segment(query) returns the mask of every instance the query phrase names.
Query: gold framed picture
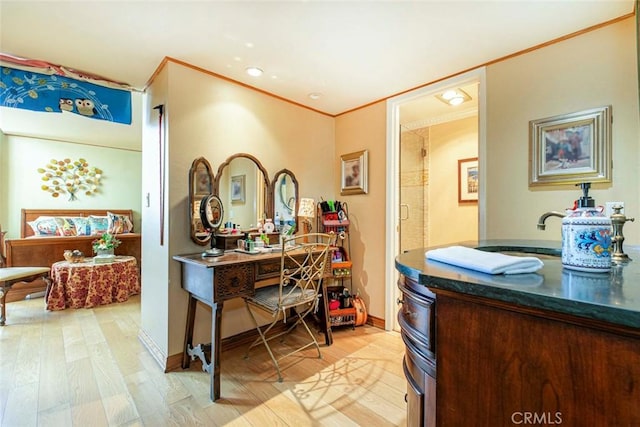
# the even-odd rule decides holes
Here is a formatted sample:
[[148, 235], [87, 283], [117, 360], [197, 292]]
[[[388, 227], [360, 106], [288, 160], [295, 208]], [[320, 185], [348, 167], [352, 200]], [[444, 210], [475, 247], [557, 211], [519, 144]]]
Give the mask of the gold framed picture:
[[347, 154], [341, 156], [341, 195], [367, 194], [368, 190], [368, 149], [356, 152]]
[[463, 159], [458, 160], [458, 203], [477, 203], [478, 199], [479, 180], [478, 171], [478, 157]]
[[584, 182], [611, 182], [611, 124], [612, 118], [611, 105], [598, 108], [531, 121], [529, 125], [530, 141], [530, 186], [554, 184], [574, 184]]

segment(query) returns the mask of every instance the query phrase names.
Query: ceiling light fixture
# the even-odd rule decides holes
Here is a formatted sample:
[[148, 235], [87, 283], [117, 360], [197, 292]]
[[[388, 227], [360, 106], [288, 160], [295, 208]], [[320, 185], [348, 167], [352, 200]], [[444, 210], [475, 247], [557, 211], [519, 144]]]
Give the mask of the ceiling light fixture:
[[449, 100], [448, 101], [449, 104], [453, 106], [456, 106], [462, 104], [464, 101], [464, 97], [462, 96], [455, 96]]
[[447, 90], [441, 95], [443, 99], [447, 100], [447, 101], [459, 95], [458, 94], [455, 90]]
[[321, 98], [322, 95], [323, 94], [314, 92], [315, 93], [311, 93], [307, 96], [311, 99], [316, 100], [320, 98]]
[[467, 101], [471, 100], [471, 98], [467, 93], [460, 89], [451, 89], [443, 92], [443, 93], [435, 95], [437, 99], [447, 104], [452, 106], [456, 106], [461, 104]]
[[263, 74], [263, 70], [257, 67], [247, 67], [246, 70], [247, 74], [251, 75], [249, 76], [257, 77], [261, 76]]

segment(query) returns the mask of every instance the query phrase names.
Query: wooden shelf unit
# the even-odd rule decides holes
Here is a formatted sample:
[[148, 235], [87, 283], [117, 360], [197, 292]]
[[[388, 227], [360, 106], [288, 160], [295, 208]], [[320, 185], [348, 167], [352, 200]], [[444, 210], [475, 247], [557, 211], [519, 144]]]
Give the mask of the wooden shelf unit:
[[[336, 245], [332, 250], [330, 255], [331, 259], [331, 264], [324, 279], [331, 279], [331, 284], [327, 286], [327, 295], [336, 294], [343, 294], [345, 289], [348, 291], [350, 304], [348, 307], [343, 307], [343, 300], [339, 309], [328, 309], [330, 326], [346, 326], [350, 325], [355, 329], [357, 311], [353, 305], [352, 278], [352, 264], [350, 257], [349, 226], [350, 226], [347, 203], [340, 203], [342, 214], [337, 211], [332, 211], [324, 212], [319, 203], [317, 215], [318, 221], [317, 226], [318, 232], [328, 233], [333, 232], [338, 234]], [[329, 298], [329, 302], [333, 299]]]

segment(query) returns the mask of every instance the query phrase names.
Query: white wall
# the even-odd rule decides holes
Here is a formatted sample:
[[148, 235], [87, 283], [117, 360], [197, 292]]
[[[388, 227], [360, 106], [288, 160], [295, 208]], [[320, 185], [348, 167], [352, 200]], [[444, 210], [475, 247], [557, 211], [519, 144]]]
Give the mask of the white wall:
[[[148, 92], [143, 146], [144, 158], [143, 194], [152, 193], [151, 206], [143, 209], [144, 228], [143, 241], [143, 293], [142, 324], [143, 332], [153, 340], [160, 352], [170, 356], [182, 353], [188, 294], [180, 286], [180, 264], [170, 258], [174, 255], [201, 252], [203, 248], [192, 242], [189, 235], [188, 196], [188, 171], [194, 159], [203, 155], [210, 163], [214, 171], [232, 154], [247, 153], [259, 159], [271, 178], [279, 169], [288, 168], [294, 173], [299, 183], [301, 197], [333, 198], [334, 157], [334, 120], [330, 117], [305, 109], [219, 78], [169, 61], [153, 82]], [[167, 237], [164, 248], [159, 246], [159, 233], [158, 174], [156, 114], [148, 110], [157, 104], [165, 104], [167, 129], [167, 192], [166, 211]], [[225, 302], [223, 313], [222, 337], [233, 335], [251, 328], [243, 303], [237, 299]], [[211, 318], [210, 311], [199, 304], [194, 338], [209, 341]]]
[[[142, 137], [143, 156], [142, 167], [142, 242], [141, 279], [142, 283], [141, 302], [141, 335], [148, 346], [152, 347], [152, 354], [161, 366], [166, 362], [168, 343], [169, 313], [169, 300], [171, 296], [168, 291], [169, 264], [173, 262], [169, 256], [168, 230], [169, 219], [167, 212], [168, 198], [160, 198], [160, 149], [159, 138], [165, 145], [168, 130], [164, 130], [161, 136], [159, 130], [159, 111], [152, 107], [166, 104], [168, 95], [168, 72], [164, 70], [156, 76], [154, 85], [149, 88], [143, 100]], [[166, 173], [164, 179], [165, 186], [170, 186], [170, 175]], [[165, 172], [169, 163], [165, 157], [163, 165]], [[167, 115], [166, 110], [162, 118], [166, 126]], [[165, 218], [161, 218], [161, 212], [164, 212]], [[163, 220], [165, 225], [161, 227]]]
[[[9, 216], [8, 212], [7, 199], [6, 195], [7, 189], [5, 184], [8, 180], [8, 168], [4, 161], [4, 147], [6, 143], [6, 135], [0, 130], [0, 225], [2, 230], [5, 230]], [[4, 248], [0, 248], [0, 253], [4, 252]]]
[[440, 245], [469, 240], [476, 240], [478, 235], [478, 203], [458, 203], [458, 160], [478, 157], [478, 116], [468, 118], [431, 126], [429, 137], [429, 185], [428, 226], [429, 234], [428, 239], [429, 245]]
[[[142, 152], [93, 146], [86, 144], [72, 143], [17, 136], [6, 135], [0, 147], [0, 163], [2, 172], [0, 172], [0, 206], [0, 214], [5, 211], [6, 219], [2, 225], [7, 231], [7, 238], [20, 238], [20, 212], [22, 208], [43, 209], [132, 209], [134, 213], [134, 230], [140, 230], [141, 187], [140, 185]], [[40, 188], [43, 183], [42, 176], [36, 169], [46, 166], [51, 159], [75, 159], [84, 158], [90, 165], [104, 170], [103, 178], [97, 194], [90, 196], [79, 194], [76, 201], [69, 201], [65, 194], [55, 198]]]
[[[613, 105], [613, 185], [594, 185], [593, 197], [600, 203], [610, 200], [624, 201], [628, 216], [640, 217], [639, 192], [640, 128], [638, 106], [638, 88], [635, 22], [633, 16], [615, 24], [518, 56], [491, 65], [486, 68], [486, 101], [487, 105], [486, 130], [487, 151], [479, 155], [485, 157], [486, 181], [487, 201], [483, 208], [487, 224], [487, 238], [499, 238], [560, 240], [560, 226], [551, 219], [545, 233], [536, 229], [537, 218], [545, 211], [565, 208], [579, 195], [575, 188], [556, 187], [534, 190], [528, 189], [528, 121], [607, 104]], [[349, 202], [351, 217], [357, 220], [352, 228], [352, 254], [354, 258], [354, 283], [364, 296], [370, 315], [384, 318], [386, 286], [396, 286], [385, 282], [385, 224], [386, 192], [384, 179], [386, 140], [386, 116], [385, 101], [336, 117], [336, 164], [340, 154], [366, 149], [370, 151], [369, 194], [342, 197]], [[628, 244], [640, 244], [640, 227], [630, 222], [624, 229]], [[334, 176], [336, 192], [340, 191], [339, 178]]]
[[[638, 108], [638, 89], [635, 20], [630, 18], [621, 22], [487, 67], [487, 153], [485, 166], [487, 175], [487, 201], [486, 205], [487, 233], [490, 238], [502, 238], [560, 240], [560, 221], [550, 217], [546, 231], [537, 230], [536, 225], [539, 215], [550, 210], [562, 210], [573, 205], [573, 201], [581, 195], [579, 188], [572, 186], [549, 186], [533, 188], [528, 187], [529, 171], [529, 121], [612, 104], [613, 118], [612, 130], [613, 180], [610, 184], [593, 184], [591, 194], [598, 205], [610, 201], [624, 201], [626, 214], [631, 217], [640, 217], [639, 188], [640, 127]], [[625, 228], [626, 244], [640, 244], [640, 227], [630, 222]]]
[[340, 200], [348, 203], [350, 220], [350, 244], [352, 267], [353, 292], [360, 294], [366, 305], [369, 314], [384, 319], [385, 293], [385, 247], [386, 173], [386, 102], [380, 102], [370, 106], [336, 118], [336, 157], [334, 161], [337, 171], [340, 164], [340, 155], [368, 149], [368, 194], [340, 196], [340, 173], [334, 174], [334, 186], [337, 196]]

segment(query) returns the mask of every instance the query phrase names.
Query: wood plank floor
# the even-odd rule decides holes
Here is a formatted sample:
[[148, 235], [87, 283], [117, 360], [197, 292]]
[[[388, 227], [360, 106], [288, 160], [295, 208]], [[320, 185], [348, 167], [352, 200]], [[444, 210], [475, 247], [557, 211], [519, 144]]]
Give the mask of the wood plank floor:
[[140, 299], [136, 296], [126, 302], [97, 308], [47, 312], [42, 298], [13, 302], [7, 305], [7, 326], [0, 328], [0, 427], [32, 426], [291, 426], [406, 426], [405, 380], [402, 371], [403, 345], [399, 335], [368, 326], [338, 329], [334, 334], [334, 346], [322, 347], [323, 359], [317, 358], [313, 349], [284, 360], [283, 383], [277, 383], [274, 369], [263, 346], [252, 350], [249, 360], [244, 358], [245, 347], [222, 352], [221, 400], [213, 404], [209, 399], [209, 377], [196, 366], [189, 370], [164, 374], [137, 338], [140, 321]]

